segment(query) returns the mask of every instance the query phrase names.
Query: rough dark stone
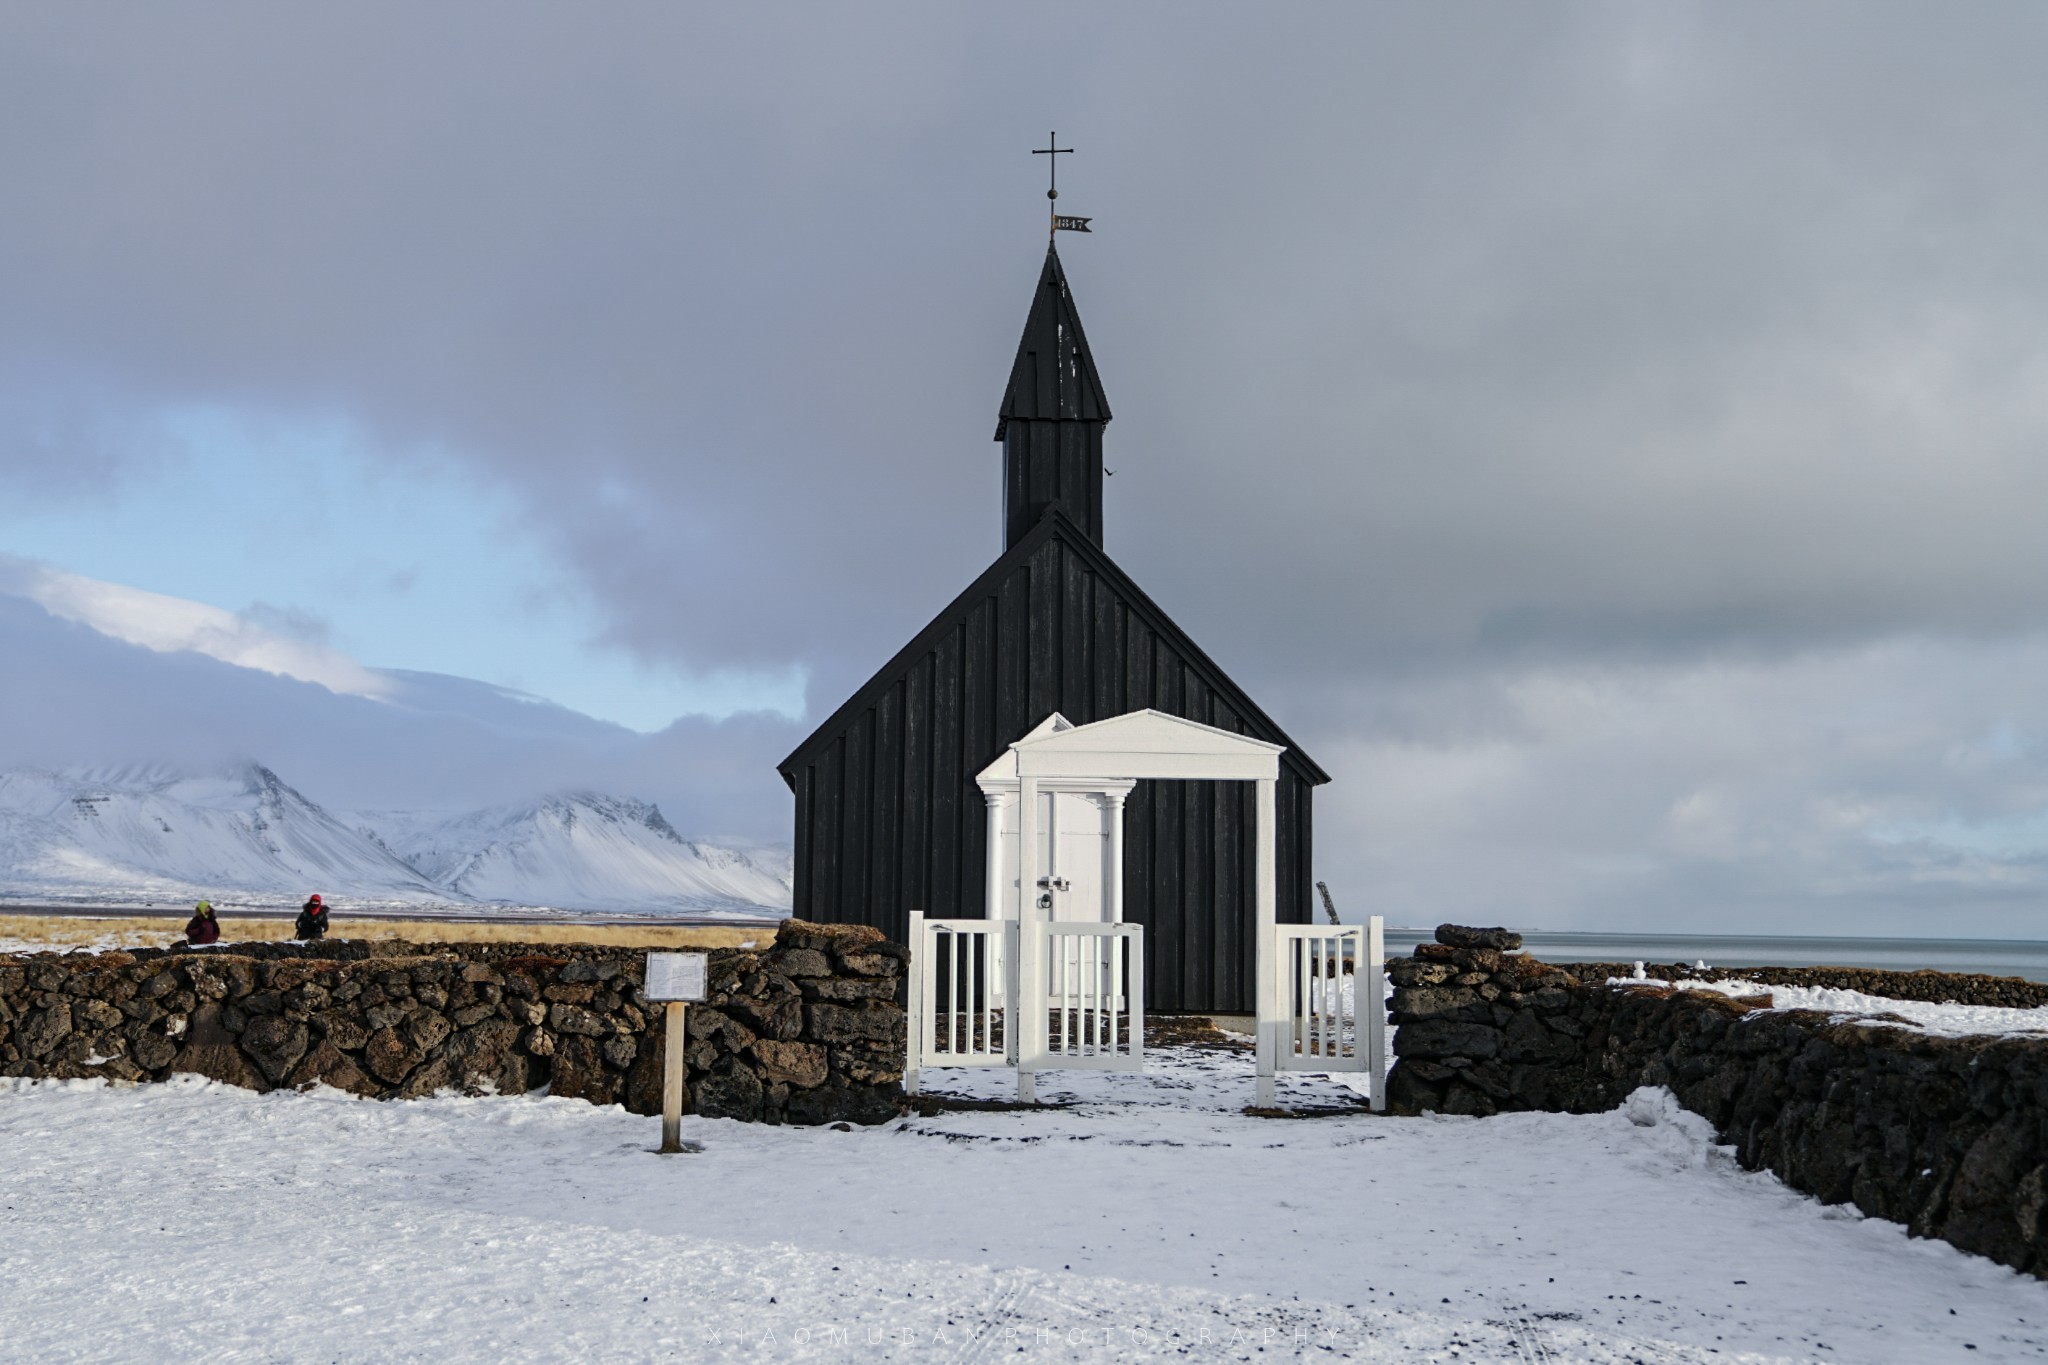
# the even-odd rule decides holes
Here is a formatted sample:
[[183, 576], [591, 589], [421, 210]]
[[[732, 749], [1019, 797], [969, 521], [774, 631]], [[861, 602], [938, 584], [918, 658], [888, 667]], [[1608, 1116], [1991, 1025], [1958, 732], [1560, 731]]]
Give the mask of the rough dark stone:
[[364, 1063], [371, 1074], [391, 1085], [401, 1085], [423, 1059], [423, 1053], [389, 1026], [370, 1035], [363, 1049]]
[[73, 1031], [72, 1007], [68, 1001], [54, 1000], [41, 1008], [31, 1011], [15, 1031], [18, 1044], [27, 1056], [33, 1058], [48, 1055]]
[[840, 1002], [872, 999], [893, 1000], [901, 988], [895, 980], [826, 977], [802, 979], [799, 983], [804, 999]]
[[150, 1072], [160, 1072], [169, 1067], [177, 1052], [177, 1046], [165, 1035], [146, 1029], [137, 1029], [130, 1034], [129, 1053], [138, 1066]]
[[764, 1089], [760, 1076], [750, 1067], [732, 1058], [719, 1064], [695, 1086], [696, 1113], [708, 1117], [721, 1117], [752, 1121], [761, 1118]]
[[789, 977], [828, 977], [832, 975], [831, 962], [825, 954], [810, 948], [795, 948], [779, 952], [776, 956], [776, 969]]
[[725, 1007], [727, 1013], [747, 1026], [758, 1036], [766, 1039], [789, 1040], [799, 1037], [804, 1030], [803, 1000], [792, 987], [790, 994], [745, 1000], [736, 1000]]
[[884, 941], [881, 931], [871, 926], [850, 924], [822, 924], [792, 919], [783, 922], [777, 933], [777, 945], [789, 949], [809, 949], [826, 953], [860, 952]]
[[370, 1031], [362, 1022], [339, 1010], [315, 1016], [310, 1020], [311, 1026], [336, 1048], [346, 1051], [360, 1050], [367, 1041]]
[[551, 1006], [548, 1013], [548, 1021], [555, 1032], [565, 1034], [577, 1034], [593, 1037], [599, 1037], [610, 1031], [601, 1015], [577, 1005], [557, 1003]]
[[867, 1040], [886, 1042], [902, 1042], [905, 1032], [904, 1014], [878, 1001], [855, 1007], [821, 1002], [805, 1006], [806, 1032], [811, 1038], [828, 1043]]
[[305, 1088], [315, 1084], [323, 1084], [361, 1096], [375, 1096], [382, 1092], [380, 1085], [368, 1076], [330, 1041], [322, 1040], [309, 1050], [285, 1079], [285, 1083], [293, 1088]]
[[241, 1047], [261, 1068], [273, 1083], [281, 1083], [307, 1050], [308, 1030], [304, 1025], [271, 1013], [252, 1020], [239, 1039]]
[[1438, 944], [1456, 948], [1487, 949], [1511, 952], [1521, 949], [1524, 940], [1520, 934], [1499, 927], [1479, 928], [1446, 923], [1438, 926], [1433, 936]]
[[[469, 1093], [491, 1088], [504, 1094], [504, 1084], [508, 1077], [508, 1062], [515, 1053], [519, 1030], [517, 1025], [502, 1019], [491, 1019], [456, 1033], [446, 1044], [445, 1051], [451, 1061], [455, 1083]], [[525, 1067], [518, 1068], [517, 1080], [525, 1080]], [[526, 1087], [522, 1085], [517, 1093], [522, 1093]]]
[[222, 1024], [220, 1006], [209, 1003], [196, 1008], [188, 1023], [183, 1045], [168, 1067], [173, 1074], [192, 1074], [253, 1090], [264, 1091], [271, 1088], [264, 1076], [246, 1057]]
[[764, 1040], [757, 1043], [754, 1050], [764, 1076], [771, 1081], [783, 1081], [799, 1087], [808, 1088], [824, 1084], [828, 1076], [827, 1053], [822, 1045], [809, 1043]]
[[1394, 1050], [1397, 1057], [1415, 1057], [1427, 1060], [1457, 1057], [1474, 1058], [1490, 1058], [1499, 1052], [1502, 1040], [1501, 1031], [1488, 1025], [1455, 1020], [1427, 1019], [1422, 1021], [1401, 1026], [1395, 1035]]
[[445, 1016], [426, 1009], [408, 1016], [404, 1028], [405, 1034], [414, 1047], [423, 1053], [431, 1052], [445, 1040], [454, 1027]]
[[585, 1035], [569, 1034], [557, 1038], [549, 1094], [582, 1099], [599, 1104], [615, 1103], [623, 1089], [623, 1078], [606, 1066], [601, 1048], [595, 1039]]
[[[662, 1110], [664, 1078], [664, 1039], [657, 1033], [650, 1033], [642, 1040], [637, 1057], [627, 1075], [622, 1103], [629, 1111], [644, 1115], [658, 1115]], [[686, 1079], [681, 1101], [684, 1112], [693, 1112], [693, 1097]]]

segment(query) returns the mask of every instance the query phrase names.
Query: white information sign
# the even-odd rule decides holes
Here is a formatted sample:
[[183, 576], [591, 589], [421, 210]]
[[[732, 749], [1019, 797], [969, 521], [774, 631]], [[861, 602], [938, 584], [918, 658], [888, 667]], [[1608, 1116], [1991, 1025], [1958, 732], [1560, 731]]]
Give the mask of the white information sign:
[[707, 953], [655, 953], [651, 952], [647, 956], [644, 994], [651, 1001], [700, 1002], [706, 997]]

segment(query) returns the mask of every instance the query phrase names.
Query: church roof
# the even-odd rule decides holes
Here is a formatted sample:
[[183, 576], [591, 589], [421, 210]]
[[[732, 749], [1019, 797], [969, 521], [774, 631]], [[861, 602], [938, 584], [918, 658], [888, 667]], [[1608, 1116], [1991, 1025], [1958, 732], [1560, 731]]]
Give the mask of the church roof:
[[995, 440], [1003, 440], [1009, 419], [1110, 421], [1111, 414], [1056, 248], [1049, 246], [1041, 276], [999, 412]]
[[[1329, 776], [1057, 505], [1049, 508], [1033, 530], [1003, 554], [777, 766], [793, 788], [796, 770], [844, 733], [862, 713], [873, 707], [981, 610], [1017, 605], [1011, 585], [1020, 572], [1043, 578], [1025, 591], [1061, 618], [1087, 616], [1092, 621], [1073, 620], [1073, 628], [1087, 633], [1103, 617], [1098, 610], [1070, 613], [1067, 608], [1079, 576], [1096, 578], [1108, 597], [1096, 606], [1116, 605], [1155, 638], [1199, 687], [1182, 689], [1186, 697], [1202, 691], [1250, 736], [1285, 747], [1280, 759], [1313, 786], [1329, 782]], [[1095, 698], [1114, 698], [1116, 689], [1104, 690], [1107, 673], [1130, 668], [1125, 650], [1096, 658], [1093, 678], [1075, 674], [1078, 658], [1047, 659], [1067, 652], [1034, 640], [1047, 630], [1064, 637], [1067, 628], [1048, 619], [1034, 626], [1035, 604], [1022, 612], [1004, 611], [1018, 631], [1010, 650], [1030, 656], [1008, 665], [1026, 693], [1040, 693], [1053, 704], [1034, 710], [1041, 722], [1051, 709], [1073, 710], [1078, 702], [1097, 712], [1119, 712], [1159, 706], [1157, 698], [1128, 695], [1121, 705], [1092, 705]], [[1035, 704], [1021, 695], [1011, 699], [1022, 712], [1009, 732], [992, 735], [989, 753], [965, 757], [967, 774], [973, 773], [1024, 732]], [[1031, 666], [1049, 667], [1074, 685], [1053, 678], [1037, 685]], [[977, 636], [993, 645], [1003, 628]], [[1000, 688], [1014, 685], [993, 677], [987, 685]], [[1205, 724], [1218, 715], [1184, 717]]]

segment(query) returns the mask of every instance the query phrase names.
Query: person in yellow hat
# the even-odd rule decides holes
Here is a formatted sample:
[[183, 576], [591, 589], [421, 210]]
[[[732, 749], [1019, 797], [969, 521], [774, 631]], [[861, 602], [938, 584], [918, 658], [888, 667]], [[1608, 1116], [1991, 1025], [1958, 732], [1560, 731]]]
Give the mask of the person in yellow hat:
[[187, 925], [185, 931], [187, 944], [195, 946], [211, 945], [218, 942], [220, 937], [220, 927], [213, 908], [208, 900], [202, 900], [197, 903], [194, 915]]

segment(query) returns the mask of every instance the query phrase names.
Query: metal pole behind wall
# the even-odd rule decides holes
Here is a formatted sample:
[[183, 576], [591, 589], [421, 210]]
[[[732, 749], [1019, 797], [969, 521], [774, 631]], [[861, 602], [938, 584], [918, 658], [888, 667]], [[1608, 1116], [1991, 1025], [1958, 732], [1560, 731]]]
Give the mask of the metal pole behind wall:
[[1387, 1017], [1384, 983], [1384, 918], [1375, 914], [1368, 918], [1366, 932], [1366, 961], [1363, 969], [1354, 975], [1354, 1014], [1365, 1022], [1369, 1053], [1370, 1105], [1374, 1112], [1385, 1112], [1387, 1103], [1386, 1092], [1387, 1063], [1385, 1034]]
[[1278, 973], [1283, 970], [1277, 943], [1277, 901], [1276, 778], [1256, 779], [1255, 868], [1256, 904], [1256, 958], [1255, 973], [1258, 1106], [1272, 1108], [1281, 1032], [1285, 1022], [1280, 1018]]

